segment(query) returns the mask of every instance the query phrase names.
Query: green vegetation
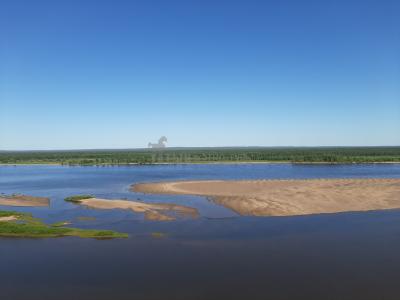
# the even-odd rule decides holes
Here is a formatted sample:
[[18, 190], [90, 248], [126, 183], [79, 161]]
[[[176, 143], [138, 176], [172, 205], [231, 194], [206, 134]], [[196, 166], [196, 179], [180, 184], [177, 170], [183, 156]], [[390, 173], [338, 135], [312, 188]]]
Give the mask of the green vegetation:
[[5, 217], [7, 217], [14, 216], [18, 218], [21, 217], [28, 217], [28, 215], [26, 214], [13, 211], [0, 211], [0, 218]]
[[63, 200], [70, 202], [76, 203], [80, 203], [82, 201], [80, 200], [94, 198], [94, 196], [92, 195], [75, 195], [73, 196], [67, 197]]
[[400, 162], [400, 146], [394, 147], [276, 147], [272, 148], [258, 147], [236, 148], [177, 148], [155, 149], [117, 150], [93, 150], [71, 151], [0, 151], [0, 163], [5, 164], [52, 164], [75, 165], [100, 165], [133, 164], [178, 163], [201, 163], [224, 162], [281, 162], [304, 163], [361, 163], [384, 162]]
[[50, 226], [35, 218], [31, 214], [9, 211], [0, 211], [0, 217], [6, 217], [15, 216], [18, 220], [10, 221], [0, 221], [0, 237], [15, 237], [38, 238], [48, 238], [68, 236], [75, 236], [83, 238], [94, 238], [98, 239], [119, 238], [125, 238], [129, 236], [124, 233], [120, 233], [109, 230], [89, 230], [74, 228], [55, 226]]
[[6, 194], [2, 192], [1, 194], [0, 192], [0, 197], [9, 198], [17, 197], [21, 194], [14, 193], [10, 194]]

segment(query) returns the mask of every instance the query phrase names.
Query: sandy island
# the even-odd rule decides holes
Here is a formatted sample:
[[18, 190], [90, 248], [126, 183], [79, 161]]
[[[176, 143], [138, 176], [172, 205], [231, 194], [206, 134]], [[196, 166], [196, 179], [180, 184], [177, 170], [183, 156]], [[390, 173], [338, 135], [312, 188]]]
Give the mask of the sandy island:
[[241, 215], [254, 216], [286, 216], [355, 211], [364, 211], [400, 208], [400, 179], [312, 179], [310, 180], [262, 180], [240, 181], [188, 181], [153, 183], [145, 183], [132, 186], [132, 190], [136, 192], [164, 194], [180, 194], [208, 196], [216, 203], [231, 209]]
[[38, 197], [26, 195], [19, 194], [9, 195], [2, 195], [1, 193], [0, 198], [0, 205], [9, 206], [33, 207], [35, 207], [49, 206], [49, 198], [43, 197]]
[[13, 216], [10, 216], [0, 217], [0, 222], [6, 222], [13, 221], [17, 220], [17, 217], [12, 215]]
[[85, 199], [79, 200], [79, 204], [84, 205], [88, 207], [99, 209], [128, 209], [138, 213], [144, 213], [145, 218], [146, 220], [165, 221], [175, 220], [174, 213], [182, 216], [188, 216], [194, 218], [198, 216], [198, 211], [194, 208], [180, 205], [165, 203], [146, 203], [138, 201], [120, 200], [113, 200], [94, 198]]

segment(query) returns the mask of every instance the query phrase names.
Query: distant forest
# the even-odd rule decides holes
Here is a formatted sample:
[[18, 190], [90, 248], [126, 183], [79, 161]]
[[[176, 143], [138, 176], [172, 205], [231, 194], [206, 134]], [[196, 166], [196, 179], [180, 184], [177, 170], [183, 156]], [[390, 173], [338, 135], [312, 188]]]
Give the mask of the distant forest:
[[271, 148], [255, 147], [253, 148], [176, 148], [154, 149], [112, 150], [87, 150], [53, 151], [0, 151], [0, 164], [51, 164], [74, 165], [101, 165], [134, 164], [181, 163], [202, 163], [225, 162], [281, 162], [304, 163], [362, 163], [385, 162], [400, 162], [400, 147], [293, 147]]

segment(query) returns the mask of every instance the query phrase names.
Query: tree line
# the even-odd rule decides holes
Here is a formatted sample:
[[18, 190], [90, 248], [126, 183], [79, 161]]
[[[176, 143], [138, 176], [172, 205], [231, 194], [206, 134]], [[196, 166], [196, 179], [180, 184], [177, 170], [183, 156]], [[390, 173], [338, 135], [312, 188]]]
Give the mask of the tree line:
[[173, 163], [240, 162], [281, 162], [304, 163], [352, 163], [385, 162], [400, 162], [400, 147], [315, 147], [310, 148], [288, 147], [284, 148], [180, 148], [125, 150], [92, 150], [70, 151], [0, 151], [0, 164], [41, 164], [86, 165], [142, 164]]

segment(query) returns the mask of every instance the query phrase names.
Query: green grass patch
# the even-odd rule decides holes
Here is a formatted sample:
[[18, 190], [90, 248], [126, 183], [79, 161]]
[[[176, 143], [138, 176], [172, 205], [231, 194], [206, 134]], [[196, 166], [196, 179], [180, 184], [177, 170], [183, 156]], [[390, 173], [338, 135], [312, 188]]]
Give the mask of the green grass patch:
[[67, 197], [63, 200], [70, 202], [76, 203], [80, 203], [82, 201], [80, 200], [94, 198], [94, 196], [92, 195], [75, 195], [73, 196]]
[[18, 217], [25, 216], [25, 214], [23, 213], [21, 213], [13, 211], [0, 211], [0, 218], [3, 217], [7, 217], [14, 216]]
[[18, 220], [0, 222], [0, 236], [5, 237], [14, 237], [37, 238], [43, 238], [71, 236], [75, 236], [83, 238], [109, 239], [112, 238], [127, 238], [129, 234], [106, 230], [82, 229], [50, 225], [45, 224], [39, 219], [32, 217], [32, 215], [27, 213], [21, 213], [9, 211], [0, 211], [0, 216], [3, 217], [16, 216]]

